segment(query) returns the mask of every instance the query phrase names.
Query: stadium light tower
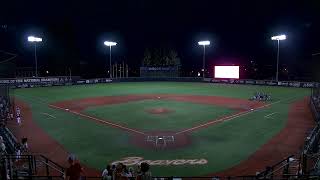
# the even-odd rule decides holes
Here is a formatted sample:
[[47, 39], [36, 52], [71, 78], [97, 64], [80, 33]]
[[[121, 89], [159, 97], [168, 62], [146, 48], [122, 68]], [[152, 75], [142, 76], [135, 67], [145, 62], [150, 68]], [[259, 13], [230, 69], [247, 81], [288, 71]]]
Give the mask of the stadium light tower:
[[278, 36], [273, 36], [272, 35], [271, 40], [277, 41], [277, 63], [276, 78], [277, 83], [278, 81], [278, 73], [279, 75], [278, 71], [279, 73], [278, 69], [279, 65], [279, 61], [280, 47], [279, 49], [280, 45], [280, 41], [284, 40], [286, 39], [286, 35], [276, 35]]
[[42, 42], [42, 38], [37, 37], [33, 36], [28, 36], [28, 41], [34, 44], [35, 61], [35, 65], [36, 77], [38, 77], [38, 73], [37, 60], [37, 43]]
[[203, 80], [205, 77], [205, 47], [209, 45], [210, 45], [210, 41], [206, 40], [207, 41], [200, 41], [199, 40], [198, 45], [203, 46], [203, 70], [202, 68], [203, 74]]
[[109, 47], [110, 48], [109, 55], [110, 55], [109, 62], [109, 77], [112, 78], [111, 71], [111, 67], [112, 69], [111, 64], [111, 52], [112, 46], [116, 46], [118, 44], [115, 42], [109, 41], [105, 41], [104, 44], [105, 45]]

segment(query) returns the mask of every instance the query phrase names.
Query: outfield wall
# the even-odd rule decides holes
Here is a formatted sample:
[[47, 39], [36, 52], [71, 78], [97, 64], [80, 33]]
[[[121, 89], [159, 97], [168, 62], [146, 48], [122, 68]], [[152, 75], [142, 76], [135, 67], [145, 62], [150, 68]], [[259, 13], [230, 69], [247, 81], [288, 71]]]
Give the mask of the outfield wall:
[[143, 78], [139, 77], [121, 78], [112, 79], [108, 78], [83, 79], [79, 77], [40, 77], [38, 78], [28, 78], [6, 79], [0, 79], [0, 85], [7, 85], [16, 88], [25, 88], [36, 87], [55, 86], [75, 85], [88, 84], [107, 83], [116, 82], [137, 82], [160, 81], [185, 82], [194, 82], [217, 83], [233, 84], [256, 85], [281, 86], [288, 87], [292, 87], [313, 88], [318, 87], [320, 83], [312, 82], [308, 82], [286, 81], [280, 81], [278, 82], [270, 80], [262, 80], [240, 79], [218, 79], [206, 78], [204, 79], [200, 77], [147, 77]]

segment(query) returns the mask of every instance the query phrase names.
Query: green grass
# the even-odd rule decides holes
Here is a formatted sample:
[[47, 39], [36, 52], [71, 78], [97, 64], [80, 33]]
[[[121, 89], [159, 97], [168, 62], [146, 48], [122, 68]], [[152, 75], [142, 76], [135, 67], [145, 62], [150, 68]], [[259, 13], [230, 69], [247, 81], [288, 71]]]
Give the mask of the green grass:
[[166, 94], [184, 94], [203, 95], [207, 95], [229, 97], [248, 99], [250, 97], [257, 91], [269, 92], [275, 100], [289, 98], [293, 95], [301, 96], [310, 94], [310, 89], [280, 87], [268, 86], [246, 85], [219, 84], [207, 83], [189, 83], [167, 82], [146, 82], [148, 83], [139, 82], [137, 83], [118, 83], [102, 84], [90, 85], [68, 86], [60, 87], [62, 86], [47, 87], [23, 89], [18, 89], [13, 92], [17, 95], [29, 96], [33, 98], [36, 97], [44, 101], [50, 102], [54, 102], [63, 100], [84, 98], [87, 97], [108, 96], [134, 94], [153, 94], [157, 93]]
[[[309, 95], [309, 89], [277, 87], [232, 85], [193, 83], [149, 82], [147, 83], [122, 83], [76, 86], [18, 89], [14, 91], [14, 95], [20, 99], [29, 103], [33, 111], [33, 117], [35, 122], [42, 128], [53, 138], [63, 145], [69, 152], [73, 152], [80, 158], [81, 162], [91, 167], [102, 169], [108, 163], [129, 156], [139, 156], [149, 160], [162, 159], [195, 159], [204, 158], [208, 160], [208, 164], [199, 166], [177, 166], [173, 167], [163, 166], [153, 166], [152, 171], [154, 175], [183, 176], [198, 176], [220, 171], [231, 167], [246, 159], [283, 128], [287, 120], [290, 103]], [[130, 144], [130, 136], [123, 131], [99, 124], [85, 118], [81, 117], [62, 111], [47, 107], [49, 103], [70, 99], [76, 99], [89, 97], [136, 94], [153, 94], [157, 93], [166, 94], [189, 94], [233, 97], [237, 98], [248, 99], [256, 91], [262, 91], [271, 93], [275, 101], [280, 100], [280, 102], [262, 110], [254, 112], [227, 122], [221, 123], [195, 132], [191, 134], [192, 144], [186, 148], [180, 149], [160, 151], [141, 149]], [[48, 113], [57, 117], [54, 121], [42, 114], [44, 112]], [[163, 123], [153, 126], [156, 127], [171, 128], [171, 126]], [[272, 119], [263, 117], [273, 112], [277, 112]], [[130, 117], [133, 112], [122, 112], [123, 116]], [[145, 122], [140, 124], [136, 122], [136, 126], [143, 127]], [[161, 107], [168, 103], [176, 103], [162, 101]], [[184, 123], [172, 121], [177, 125], [184, 125]], [[202, 108], [196, 107], [199, 109], [193, 111], [201, 111]], [[134, 127], [134, 121], [130, 122], [125, 123], [131, 123]], [[218, 117], [220, 112], [219, 112], [215, 112]], [[191, 106], [194, 104], [188, 104], [187, 106]], [[183, 105], [177, 105], [177, 108]], [[126, 120], [122, 118], [118, 120]], [[119, 109], [119, 116], [121, 112]]]
[[[225, 116], [234, 112], [234, 110], [229, 109], [222, 107], [210, 105], [200, 104], [185, 102], [181, 102], [170, 100], [143, 100], [141, 101], [137, 101], [126, 103], [115, 104], [97, 107], [93, 107], [86, 109], [85, 113], [93, 115], [100, 118], [109, 120], [126, 126], [132, 128], [147, 130], [170, 130], [174, 131], [182, 129], [189, 128], [202, 123]], [[146, 112], [153, 108], [166, 108], [173, 111], [165, 114], [153, 114]]]

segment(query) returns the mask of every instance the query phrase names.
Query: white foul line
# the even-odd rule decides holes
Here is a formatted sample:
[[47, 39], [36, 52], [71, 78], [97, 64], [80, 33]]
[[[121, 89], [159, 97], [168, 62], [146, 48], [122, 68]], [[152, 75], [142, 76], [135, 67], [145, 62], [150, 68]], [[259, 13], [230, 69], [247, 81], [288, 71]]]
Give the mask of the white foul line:
[[47, 113], [40, 113], [47, 116], [48, 116], [52, 118], [56, 118], [56, 117]]
[[122, 129], [133, 132], [144, 135], [146, 135], [145, 133], [129, 128], [116, 124], [106, 121], [104, 121], [100, 119], [87, 115], [74, 111], [70, 110], [67, 110], [64, 108], [53, 105], [49, 105], [49, 106], [69, 112], [80, 116], [94, 120], [100, 122], [104, 124], [106, 124], [117, 127], [121, 129]]
[[278, 113], [276, 112], [269, 114], [263, 117], [268, 118], [272, 118], [269, 116], [273, 116], [271, 115]]
[[253, 110], [249, 110], [235, 114], [228, 116], [220, 118], [222, 119], [215, 120], [202, 124], [199, 125], [176, 133], [177, 134], [179, 134], [191, 131], [213, 124], [221, 122], [224, 122], [229, 121], [242, 116], [252, 113], [256, 111], [264, 108], [277, 103], [281, 102], [281, 100], [272, 103], [261, 106]]

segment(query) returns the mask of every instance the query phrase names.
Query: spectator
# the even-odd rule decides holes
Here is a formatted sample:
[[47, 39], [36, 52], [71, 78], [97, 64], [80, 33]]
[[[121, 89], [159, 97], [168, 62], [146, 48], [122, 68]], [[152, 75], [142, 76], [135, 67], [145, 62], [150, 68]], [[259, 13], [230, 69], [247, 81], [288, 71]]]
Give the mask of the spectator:
[[108, 172], [108, 176], [112, 177], [113, 173], [113, 171], [114, 171], [110, 165], [108, 165], [107, 168]]
[[120, 164], [117, 164], [115, 169], [113, 173], [113, 180], [126, 180], [129, 179], [125, 176], [124, 175], [124, 171], [123, 167], [124, 167], [122, 163], [118, 163]]
[[137, 176], [141, 173], [141, 169], [139, 164], [138, 163], [135, 167], [134, 173], [135, 172], [134, 176]]
[[20, 161], [19, 160], [21, 157], [21, 146], [18, 142], [15, 147], [16, 157], [16, 161]]
[[21, 112], [20, 113], [20, 108], [18, 106], [16, 109], [16, 115], [19, 116], [20, 116]]
[[70, 155], [68, 159], [68, 162], [70, 166], [67, 169], [65, 175], [66, 173], [66, 178], [64, 179], [69, 180], [80, 180], [81, 174], [83, 172], [83, 168], [81, 166], [77, 161], [76, 163], [76, 159], [74, 155]]
[[128, 169], [126, 165], [123, 165], [123, 176], [127, 177], [128, 178], [132, 178], [133, 176], [133, 175]]
[[11, 111], [10, 114], [10, 120], [14, 121], [12, 120], [14, 120], [14, 115]]
[[20, 115], [18, 116], [17, 117], [17, 123], [20, 127], [21, 123], [21, 119]]
[[111, 168], [112, 172], [116, 169], [116, 165], [114, 164], [113, 163]]
[[6, 152], [6, 147], [3, 140], [2, 136], [0, 136], [0, 155], [7, 153]]
[[152, 180], [152, 176], [150, 170], [149, 172], [150, 166], [148, 163], [142, 162], [140, 168], [141, 166], [141, 172], [136, 178], [136, 180]]
[[22, 138], [22, 152], [28, 152], [28, 141], [27, 143], [28, 139], [26, 138]]
[[103, 180], [111, 180], [112, 174], [111, 166], [110, 165], [106, 165], [108, 166], [103, 170], [102, 174]]
[[132, 167], [130, 167], [128, 172], [127, 177], [131, 180], [135, 179], [134, 178], [134, 171]]

